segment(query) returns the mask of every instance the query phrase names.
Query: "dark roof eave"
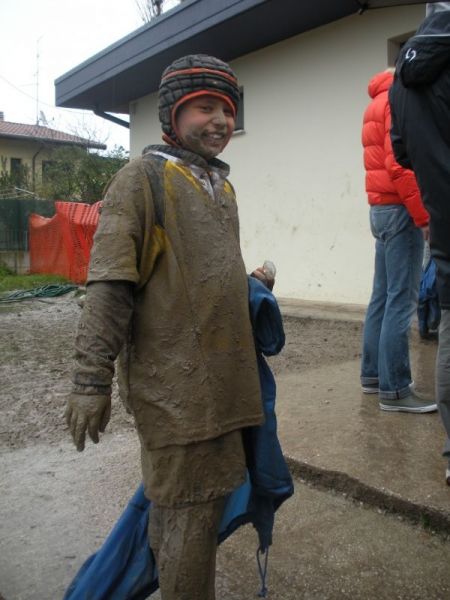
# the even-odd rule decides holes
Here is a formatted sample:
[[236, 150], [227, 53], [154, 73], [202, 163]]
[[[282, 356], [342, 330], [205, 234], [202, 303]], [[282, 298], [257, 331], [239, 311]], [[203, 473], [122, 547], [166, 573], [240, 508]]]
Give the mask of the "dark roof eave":
[[176, 57], [186, 54], [202, 52], [216, 55], [229, 61], [287, 38], [357, 12], [359, 4], [354, 0], [314, 0], [301, 2], [294, 0], [188, 0], [149, 24], [139, 29], [60, 77], [55, 81], [57, 106], [122, 113], [129, 113], [129, 103], [157, 90], [162, 69]]
[[[400, 6], [405, 6], [421, 4], [426, 4], [425, 0], [356, 0], [358, 3], [362, 11], [369, 9], [390, 8]], [[430, 0], [433, 2], [437, 2], [439, 0]]]

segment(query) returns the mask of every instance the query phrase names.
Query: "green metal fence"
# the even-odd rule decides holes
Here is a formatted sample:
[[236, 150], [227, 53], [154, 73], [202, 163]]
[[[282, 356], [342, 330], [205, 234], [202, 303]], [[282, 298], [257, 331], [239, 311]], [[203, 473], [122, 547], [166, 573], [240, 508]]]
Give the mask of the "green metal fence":
[[0, 251], [28, 250], [28, 219], [31, 213], [35, 213], [47, 217], [52, 217], [55, 213], [54, 201], [41, 199], [33, 197], [25, 197], [18, 195], [8, 197], [4, 197], [0, 196]]

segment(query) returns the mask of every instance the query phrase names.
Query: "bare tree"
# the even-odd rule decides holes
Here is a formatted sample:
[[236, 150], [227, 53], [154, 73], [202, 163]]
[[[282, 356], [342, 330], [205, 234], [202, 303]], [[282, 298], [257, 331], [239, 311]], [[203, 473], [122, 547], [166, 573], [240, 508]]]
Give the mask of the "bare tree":
[[107, 144], [108, 136], [106, 129], [102, 129], [100, 125], [91, 119], [85, 119], [84, 116], [80, 118], [78, 116], [67, 129], [69, 130], [71, 134], [94, 143]]
[[162, 12], [162, 7], [164, 0], [135, 0], [136, 5], [138, 9], [140, 16], [144, 23], [150, 22], [154, 18], [159, 16]]
[[173, 8], [185, 0], [135, 0], [135, 3], [138, 9], [140, 16], [144, 23], [148, 23], [154, 18], [160, 16], [164, 12]]

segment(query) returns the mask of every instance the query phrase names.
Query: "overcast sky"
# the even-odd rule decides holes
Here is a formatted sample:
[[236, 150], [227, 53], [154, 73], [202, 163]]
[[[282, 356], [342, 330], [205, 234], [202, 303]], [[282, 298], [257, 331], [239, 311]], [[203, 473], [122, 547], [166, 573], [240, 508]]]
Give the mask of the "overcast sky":
[[[128, 150], [129, 146], [127, 129], [94, 116], [90, 112], [55, 108], [55, 98], [54, 83], [55, 79], [139, 27], [143, 24], [135, 0], [0, 0], [0, 111], [4, 112], [5, 121], [34, 124], [41, 110], [49, 126], [66, 132], [83, 134], [83, 130], [88, 132], [87, 138], [93, 131], [99, 139], [107, 144], [109, 151], [115, 145], [122, 145]], [[39, 65], [38, 91], [36, 85], [38, 67]]]

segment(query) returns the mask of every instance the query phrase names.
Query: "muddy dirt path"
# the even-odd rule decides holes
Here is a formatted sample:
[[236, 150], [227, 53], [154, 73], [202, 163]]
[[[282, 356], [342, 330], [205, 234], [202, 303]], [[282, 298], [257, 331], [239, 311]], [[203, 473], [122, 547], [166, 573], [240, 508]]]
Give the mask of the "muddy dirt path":
[[[35, 300], [0, 306], [0, 449], [16, 449], [42, 442], [56, 444], [68, 438], [63, 419], [65, 398], [70, 388], [74, 334], [80, 313], [80, 309], [72, 293], [59, 298]], [[292, 318], [285, 318], [285, 325], [287, 342], [282, 354], [269, 360], [275, 374], [290, 371], [302, 371], [320, 364], [325, 365], [352, 359], [359, 355], [360, 323], [339, 323], [312, 319], [299, 321]], [[108, 428], [109, 432], [129, 431], [134, 428], [132, 418], [126, 413], [119, 400], [115, 388], [113, 400], [113, 415]]]

